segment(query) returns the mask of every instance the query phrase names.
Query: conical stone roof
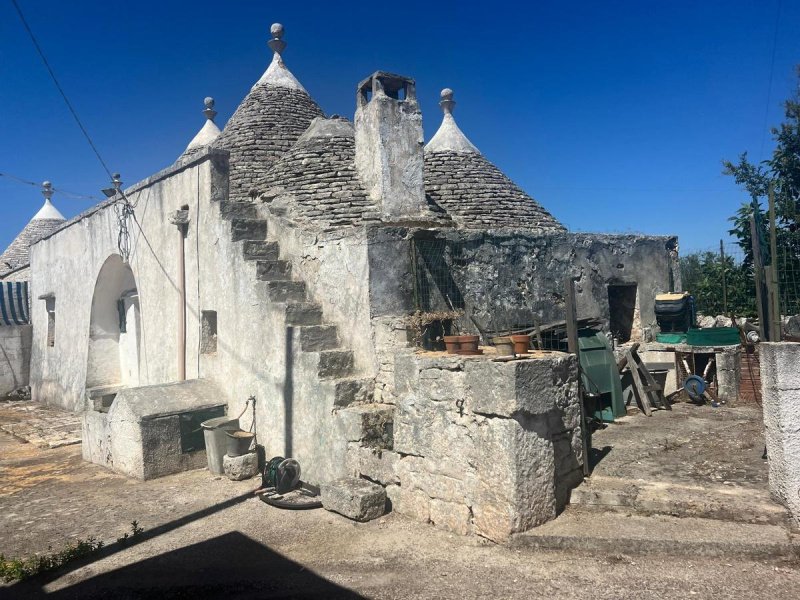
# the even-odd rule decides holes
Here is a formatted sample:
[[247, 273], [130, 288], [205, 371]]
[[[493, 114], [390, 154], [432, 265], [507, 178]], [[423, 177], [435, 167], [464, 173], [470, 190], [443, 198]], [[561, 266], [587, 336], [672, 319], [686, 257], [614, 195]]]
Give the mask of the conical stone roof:
[[0, 278], [7, 273], [30, 264], [30, 246], [65, 222], [65, 218], [51, 202], [53, 191], [51, 182], [44, 182], [42, 192], [45, 197], [45, 203], [24, 228], [0, 256]]
[[482, 155], [461, 131], [452, 115], [454, 103], [452, 90], [446, 89], [442, 91], [440, 104], [444, 111], [444, 119], [438, 131], [425, 147], [424, 162], [425, 189], [429, 199], [443, 208], [458, 226], [465, 229], [517, 229], [541, 232], [565, 231], [564, 227], [546, 210]]
[[272, 63], [241, 103], [211, 146], [230, 150], [230, 197], [234, 200], [246, 200], [257, 181], [261, 179], [278, 158], [290, 148], [308, 127], [314, 118], [323, 116], [323, 111], [286, 67], [280, 55], [287, 45], [282, 41], [283, 27], [276, 23], [271, 29], [273, 39], [268, 43], [274, 52]]
[[220, 134], [220, 130], [213, 120], [218, 112], [214, 110], [215, 102], [213, 98], [209, 97], [204, 99], [205, 108], [203, 112], [207, 120], [178, 159], [186, 158], [195, 154], [205, 147], [213, 143]]
[[310, 222], [324, 228], [358, 225], [379, 220], [379, 209], [368, 196], [358, 176], [355, 165], [355, 137], [353, 124], [347, 120], [339, 117], [327, 118], [316, 118], [291, 149], [282, 156], [258, 183], [258, 189], [264, 192], [262, 199], [286, 208], [286, 215], [296, 221]]

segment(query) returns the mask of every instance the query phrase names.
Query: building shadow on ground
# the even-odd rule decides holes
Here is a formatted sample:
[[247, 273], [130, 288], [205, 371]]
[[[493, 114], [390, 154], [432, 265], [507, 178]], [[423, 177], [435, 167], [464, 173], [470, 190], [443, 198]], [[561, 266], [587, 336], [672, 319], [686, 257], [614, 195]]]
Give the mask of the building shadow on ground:
[[355, 599], [363, 597], [323, 578], [239, 532], [232, 532], [211, 539], [162, 554], [91, 577], [50, 593], [45, 593], [42, 581], [30, 580], [0, 590], [0, 596], [22, 600], [29, 598], [68, 599], [78, 598], [87, 599], [112, 598], [116, 600], [141, 599], [166, 600], [170, 599], [243, 598], [318, 598]]

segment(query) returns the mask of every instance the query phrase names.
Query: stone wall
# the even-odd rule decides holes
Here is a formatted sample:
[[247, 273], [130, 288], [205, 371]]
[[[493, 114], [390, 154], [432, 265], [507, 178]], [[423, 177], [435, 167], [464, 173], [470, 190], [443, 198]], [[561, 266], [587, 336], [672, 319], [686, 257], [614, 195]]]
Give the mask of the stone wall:
[[[378, 366], [376, 389], [388, 403], [393, 401], [392, 378], [394, 352], [408, 344], [409, 332], [404, 330], [404, 317], [421, 306], [422, 310], [437, 311], [461, 307], [466, 315], [454, 325], [463, 333], [478, 333], [475, 322], [485, 331], [501, 330], [514, 326], [531, 326], [534, 322], [545, 323], [564, 319], [564, 277], [571, 276], [576, 279], [578, 317], [598, 317], [608, 323], [610, 316], [608, 284], [635, 283], [638, 291], [635, 312], [639, 335], [642, 327], [655, 324], [654, 299], [657, 294], [670, 290], [671, 279], [676, 290], [681, 284], [674, 252], [675, 238], [653, 236], [558, 233], [539, 235], [528, 232], [475, 232], [451, 230], [434, 231], [371, 226], [367, 231], [369, 249], [370, 307]], [[415, 285], [414, 260], [421, 282]], [[412, 244], [414, 239], [423, 240], [418, 243], [412, 256]]]
[[544, 353], [532, 359], [494, 363], [486, 357], [464, 357], [425, 353], [421, 354], [406, 353], [398, 357], [395, 368], [397, 401], [394, 419], [394, 452], [381, 452], [382, 471], [365, 464], [361, 473], [384, 482], [394, 511], [462, 534], [473, 533], [498, 541], [554, 518], [568, 501], [570, 490], [582, 481], [582, 449], [575, 356], [559, 353]]
[[32, 338], [32, 328], [29, 324], [19, 326], [0, 326], [0, 398], [17, 389], [28, 385], [29, 381], [30, 357]]
[[800, 363], [800, 343], [763, 343], [759, 346], [765, 437], [769, 467], [769, 486], [772, 495], [789, 509], [796, 523], [800, 526], [800, 373], [797, 368]]

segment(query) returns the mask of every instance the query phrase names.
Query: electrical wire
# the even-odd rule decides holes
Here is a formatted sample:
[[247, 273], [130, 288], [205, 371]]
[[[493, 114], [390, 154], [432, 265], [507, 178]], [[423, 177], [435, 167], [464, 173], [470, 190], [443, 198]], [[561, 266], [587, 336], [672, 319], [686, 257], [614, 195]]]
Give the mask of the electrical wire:
[[113, 178], [110, 170], [101, 156], [74, 108], [56, 77], [54, 72], [25, 17], [17, 1], [18, 0], [11, 0], [16, 10], [23, 25], [31, 39], [50, 76], [68, 108], [91, 148], [101, 164], [110, 179]]
[[766, 137], [768, 120], [771, 98], [772, 87], [774, 76], [774, 68], [776, 53], [779, 28], [781, 10], [782, 6], [782, 0], [778, 0], [777, 10], [773, 38], [773, 44], [770, 64], [768, 90], [763, 123], [761, 144], [759, 152], [759, 159], [764, 159], [764, 148]]
[[[59, 188], [54, 187], [51, 189], [55, 192], [74, 199], [86, 199], [98, 201], [101, 200], [99, 197], [72, 192]], [[41, 184], [33, 181], [27, 180], [11, 174], [0, 172], [0, 177], [5, 177], [15, 181], [21, 184], [37, 187], [41, 187]]]

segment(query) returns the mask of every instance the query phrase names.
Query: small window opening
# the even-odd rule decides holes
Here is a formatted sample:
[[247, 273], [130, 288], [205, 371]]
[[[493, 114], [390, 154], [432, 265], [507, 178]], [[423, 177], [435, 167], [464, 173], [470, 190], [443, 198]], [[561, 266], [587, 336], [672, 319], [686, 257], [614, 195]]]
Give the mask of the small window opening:
[[636, 313], [637, 284], [632, 284], [608, 284], [609, 317], [609, 328], [612, 334], [621, 344], [631, 340]]
[[50, 297], [45, 299], [45, 306], [47, 314], [47, 347], [54, 347], [55, 339], [55, 297]]
[[119, 323], [119, 329], [120, 333], [126, 333], [127, 329], [126, 308], [124, 299], [119, 299], [117, 302], [118, 319]]
[[200, 349], [202, 354], [212, 354], [217, 352], [217, 311], [205, 310], [201, 312], [201, 345]]

